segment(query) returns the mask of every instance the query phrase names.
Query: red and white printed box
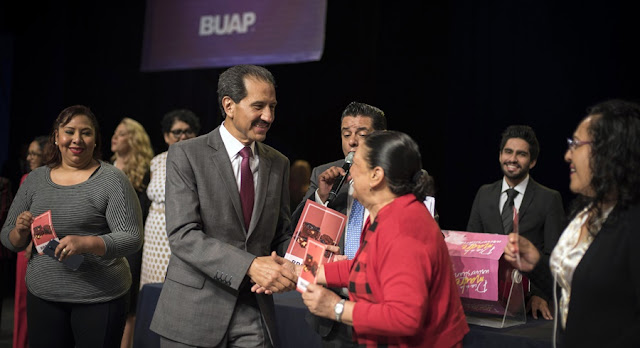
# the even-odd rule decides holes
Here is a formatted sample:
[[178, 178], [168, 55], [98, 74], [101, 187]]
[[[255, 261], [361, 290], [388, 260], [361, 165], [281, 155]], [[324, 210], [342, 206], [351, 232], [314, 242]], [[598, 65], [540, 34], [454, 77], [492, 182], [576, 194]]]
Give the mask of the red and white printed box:
[[[314, 240], [326, 245], [338, 245], [346, 223], [346, 215], [311, 200], [307, 200], [284, 258], [298, 264], [303, 264], [305, 253], [310, 240]], [[322, 263], [329, 262], [333, 257], [333, 253], [326, 251]]]
[[53, 227], [51, 215], [51, 211], [49, 210], [44, 213], [36, 217], [31, 225], [31, 231], [33, 243], [39, 255], [44, 255], [44, 249], [49, 242], [49, 241], [54, 239], [58, 240], [58, 238]]
[[325, 259], [324, 255], [326, 250], [326, 245], [319, 242], [313, 239], [308, 239], [309, 243], [306, 250], [302, 270], [297, 283], [297, 291], [303, 293], [309, 284], [316, 284], [317, 271], [319, 266], [323, 264]]

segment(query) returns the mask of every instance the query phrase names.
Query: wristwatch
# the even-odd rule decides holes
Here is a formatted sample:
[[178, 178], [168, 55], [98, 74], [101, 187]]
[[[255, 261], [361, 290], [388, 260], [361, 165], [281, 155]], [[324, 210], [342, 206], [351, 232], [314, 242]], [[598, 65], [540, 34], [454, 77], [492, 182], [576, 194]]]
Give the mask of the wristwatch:
[[342, 299], [334, 306], [334, 310], [335, 316], [336, 321], [341, 322], [341, 318], [344, 310], [344, 305], [346, 301], [346, 299]]

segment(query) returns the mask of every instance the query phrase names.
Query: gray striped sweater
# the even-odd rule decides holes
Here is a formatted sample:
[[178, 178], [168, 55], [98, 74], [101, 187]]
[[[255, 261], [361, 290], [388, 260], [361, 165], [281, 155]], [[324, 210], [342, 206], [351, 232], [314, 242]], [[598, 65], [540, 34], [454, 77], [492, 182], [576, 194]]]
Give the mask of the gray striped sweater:
[[17, 216], [28, 209], [35, 217], [51, 209], [53, 227], [60, 240], [68, 235], [95, 235], [103, 239], [107, 251], [104, 256], [84, 254], [85, 259], [77, 271], [72, 271], [63, 264], [47, 255], [39, 255], [35, 252], [28, 264], [26, 282], [29, 291], [42, 299], [59, 302], [84, 303], [98, 303], [115, 299], [125, 294], [131, 285], [131, 275], [128, 264], [124, 256], [136, 252], [142, 246], [142, 221], [140, 204], [134, 189], [125, 174], [110, 164], [101, 161], [101, 167], [87, 180], [77, 185], [61, 186], [52, 182], [50, 176], [50, 168], [43, 166], [32, 171], [20, 187], [12, 204], [0, 235], [1, 243], [11, 250], [18, 251], [9, 240], [9, 232], [14, 228]]

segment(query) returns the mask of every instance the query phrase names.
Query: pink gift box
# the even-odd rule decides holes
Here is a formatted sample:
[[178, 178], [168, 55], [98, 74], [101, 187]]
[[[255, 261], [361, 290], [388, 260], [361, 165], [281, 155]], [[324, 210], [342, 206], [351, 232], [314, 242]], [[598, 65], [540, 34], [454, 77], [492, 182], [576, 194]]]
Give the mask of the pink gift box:
[[500, 259], [508, 240], [508, 235], [454, 231], [443, 231], [452, 262], [454, 273], [460, 296], [464, 298], [493, 301], [497, 301], [499, 296], [499, 283]]

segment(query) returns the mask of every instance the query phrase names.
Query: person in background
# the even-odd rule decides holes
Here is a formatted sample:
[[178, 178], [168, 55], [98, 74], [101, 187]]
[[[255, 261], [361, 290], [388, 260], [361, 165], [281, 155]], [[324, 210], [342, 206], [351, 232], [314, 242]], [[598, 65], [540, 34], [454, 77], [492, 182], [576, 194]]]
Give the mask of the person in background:
[[[45, 159], [45, 165], [32, 171], [20, 186], [0, 235], [1, 243], [12, 251], [23, 251], [31, 240], [30, 227], [35, 217], [50, 210], [53, 227], [60, 241], [54, 251], [55, 258], [33, 252], [26, 273], [28, 326], [35, 329], [29, 330], [29, 344], [30, 348], [81, 347], [120, 347], [128, 306], [128, 291], [131, 285], [131, 275], [125, 256], [138, 251], [142, 243], [142, 221], [140, 204], [131, 183], [124, 173], [110, 164], [100, 160], [101, 140], [97, 118], [87, 106], [76, 105], [63, 109], [55, 121], [48, 146], [53, 147]], [[83, 255], [84, 259], [77, 270], [72, 270], [62, 262], [74, 255]]]
[[[16, 267], [15, 253], [12, 252], [0, 244], [0, 313], [2, 313], [3, 305], [5, 297], [10, 297], [12, 288], [14, 284], [13, 279], [15, 275], [14, 271]], [[0, 226], [4, 224], [9, 208], [13, 199], [13, 192], [11, 182], [8, 178], [0, 177]], [[15, 331], [14, 333], [14, 347], [15, 345]]]
[[[340, 133], [342, 152], [345, 157], [348, 153], [356, 150], [366, 136], [377, 130], [386, 130], [387, 124], [384, 112], [380, 109], [374, 106], [359, 102], [353, 101], [346, 106], [341, 115]], [[329, 207], [348, 216], [345, 230], [337, 244], [351, 260], [359, 246], [361, 231], [369, 213], [361, 204], [353, 199], [353, 189], [350, 184], [345, 183], [336, 195]], [[307, 199], [311, 199], [320, 204], [324, 204], [335, 181], [345, 173], [343, 169], [345, 158], [321, 165], [313, 169], [308, 190], [292, 214], [292, 231], [296, 228]], [[308, 314], [306, 319], [309, 324], [322, 338], [322, 344], [324, 348], [339, 347], [356, 347], [357, 345], [352, 338], [352, 327], [335, 321]], [[348, 290], [344, 288], [335, 288], [335, 292], [344, 298], [348, 298]], [[350, 241], [345, 245], [345, 240]]]
[[[31, 142], [28, 148], [28, 152], [26, 158], [27, 163], [29, 167], [29, 172], [43, 165], [43, 160], [48, 142], [49, 138], [48, 136], [38, 136]], [[20, 184], [23, 182], [28, 174], [28, 172], [21, 177]]]
[[[423, 202], [426, 196], [433, 192], [433, 180], [422, 167], [418, 145], [406, 134], [395, 131], [377, 131], [366, 136], [356, 150], [350, 173], [353, 183], [353, 197], [362, 203], [370, 213], [365, 229], [363, 241], [354, 259], [331, 262], [318, 267], [316, 284], [310, 284], [302, 296], [304, 302], [313, 314], [352, 326], [354, 338], [359, 345], [399, 347], [462, 347], [462, 340], [469, 330], [455, 282], [451, 261], [440, 229]], [[349, 287], [349, 301], [321, 285], [336, 287]]]
[[289, 191], [290, 193], [290, 206], [296, 206], [300, 203], [308, 189], [311, 172], [311, 167], [308, 161], [300, 159], [293, 162], [290, 169]]
[[[142, 211], [142, 218], [145, 222], [149, 210], [150, 202], [147, 196], [146, 191], [150, 176], [150, 164], [153, 154], [149, 136], [143, 126], [138, 122], [130, 118], [124, 117], [115, 130], [111, 140], [112, 162], [115, 167], [123, 171], [130, 181], [137, 194]], [[128, 348], [132, 346], [138, 295], [140, 286], [140, 276], [142, 253], [142, 248], [136, 252], [127, 256], [128, 261], [132, 276], [132, 285], [130, 290], [129, 311], [123, 335], [121, 348]]]
[[[565, 214], [560, 193], [544, 186], [533, 180], [529, 172], [536, 165], [540, 151], [539, 143], [533, 129], [525, 125], [511, 125], [503, 131], [499, 151], [499, 161], [504, 177], [490, 184], [480, 187], [474, 200], [466, 231], [487, 233], [508, 234], [513, 231], [513, 207], [518, 211], [519, 233], [533, 242], [543, 254], [544, 262], [547, 266], [550, 255], [566, 223]], [[552, 278], [548, 267], [542, 267], [529, 275], [531, 291], [526, 293], [527, 299], [527, 310], [531, 311], [533, 318], [538, 319], [538, 312], [547, 320], [553, 319], [552, 310], [548, 305], [552, 295]], [[508, 196], [511, 191], [512, 197]]]
[[253, 294], [252, 283], [273, 292], [291, 291], [296, 287], [297, 275], [281, 260], [274, 260], [274, 254], [284, 255], [291, 238], [289, 231], [290, 217], [288, 185], [290, 165], [288, 158], [273, 148], [262, 143], [275, 119], [276, 97], [274, 77], [266, 68], [254, 65], [236, 65], [224, 71], [218, 79], [218, 103], [224, 117], [223, 123], [208, 134], [170, 145], [167, 157], [166, 202], [167, 235], [171, 249], [171, 256], [166, 277], [150, 326], [151, 330], [159, 334], [161, 347], [278, 347], [273, 298], [265, 294]]
[[[144, 225], [144, 239], [142, 257], [140, 288], [149, 283], [159, 283], [164, 282], [166, 271], [171, 253], [167, 236], [165, 212], [165, 186], [167, 150], [154, 157], [151, 161], [151, 178], [147, 190], [147, 195], [151, 202], [149, 213]], [[176, 109], [165, 114], [161, 122], [161, 126], [165, 143], [169, 146], [177, 142], [195, 137], [200, 133], [200, 122], [197, 116], [192, 111], [185, 109]]]
[[[14, 307], [13, 348], [28, 348], [27, 312], [27, 289], [25, 279], [28, 261], [31, 257], [31, 250], [32, 244], [30, 244], [25, 251], [18, 252], [16, 262], [16, 273]], [[46, 148], [49, 140], [49, 136], [38, 136], [29, 145], [26, 159], [29, 166], [29, 172], [43, 165]], [[29, 173], [27, 172], [21, 177], [20, 184], [21, 186]]]
[[[570, 215], [571, 221], [562, 234], [551, 255], [550, 266], [555, 281], [560, 286], [561, 298], [558, 306], [561, 340], [566, 347], [640, 347], [640, 315], [640, 280], [635, 275], [640, 272], [640, 253], [636, 250], [640, 242], [640, 189], [640, 105], [622, 100], [608, 100], [587, 109], [587, 115], [579, 124], [568, 144], [564, 159], [569, 164], [570, 190], [577, 195]], [[505, 248], [505, 259], [525, 272], [532, 271], [542, 264], [539, 250], [526, 237], [509, 234], [509, 243]], [[520, 253], [520, 267], [516, 257]]]

